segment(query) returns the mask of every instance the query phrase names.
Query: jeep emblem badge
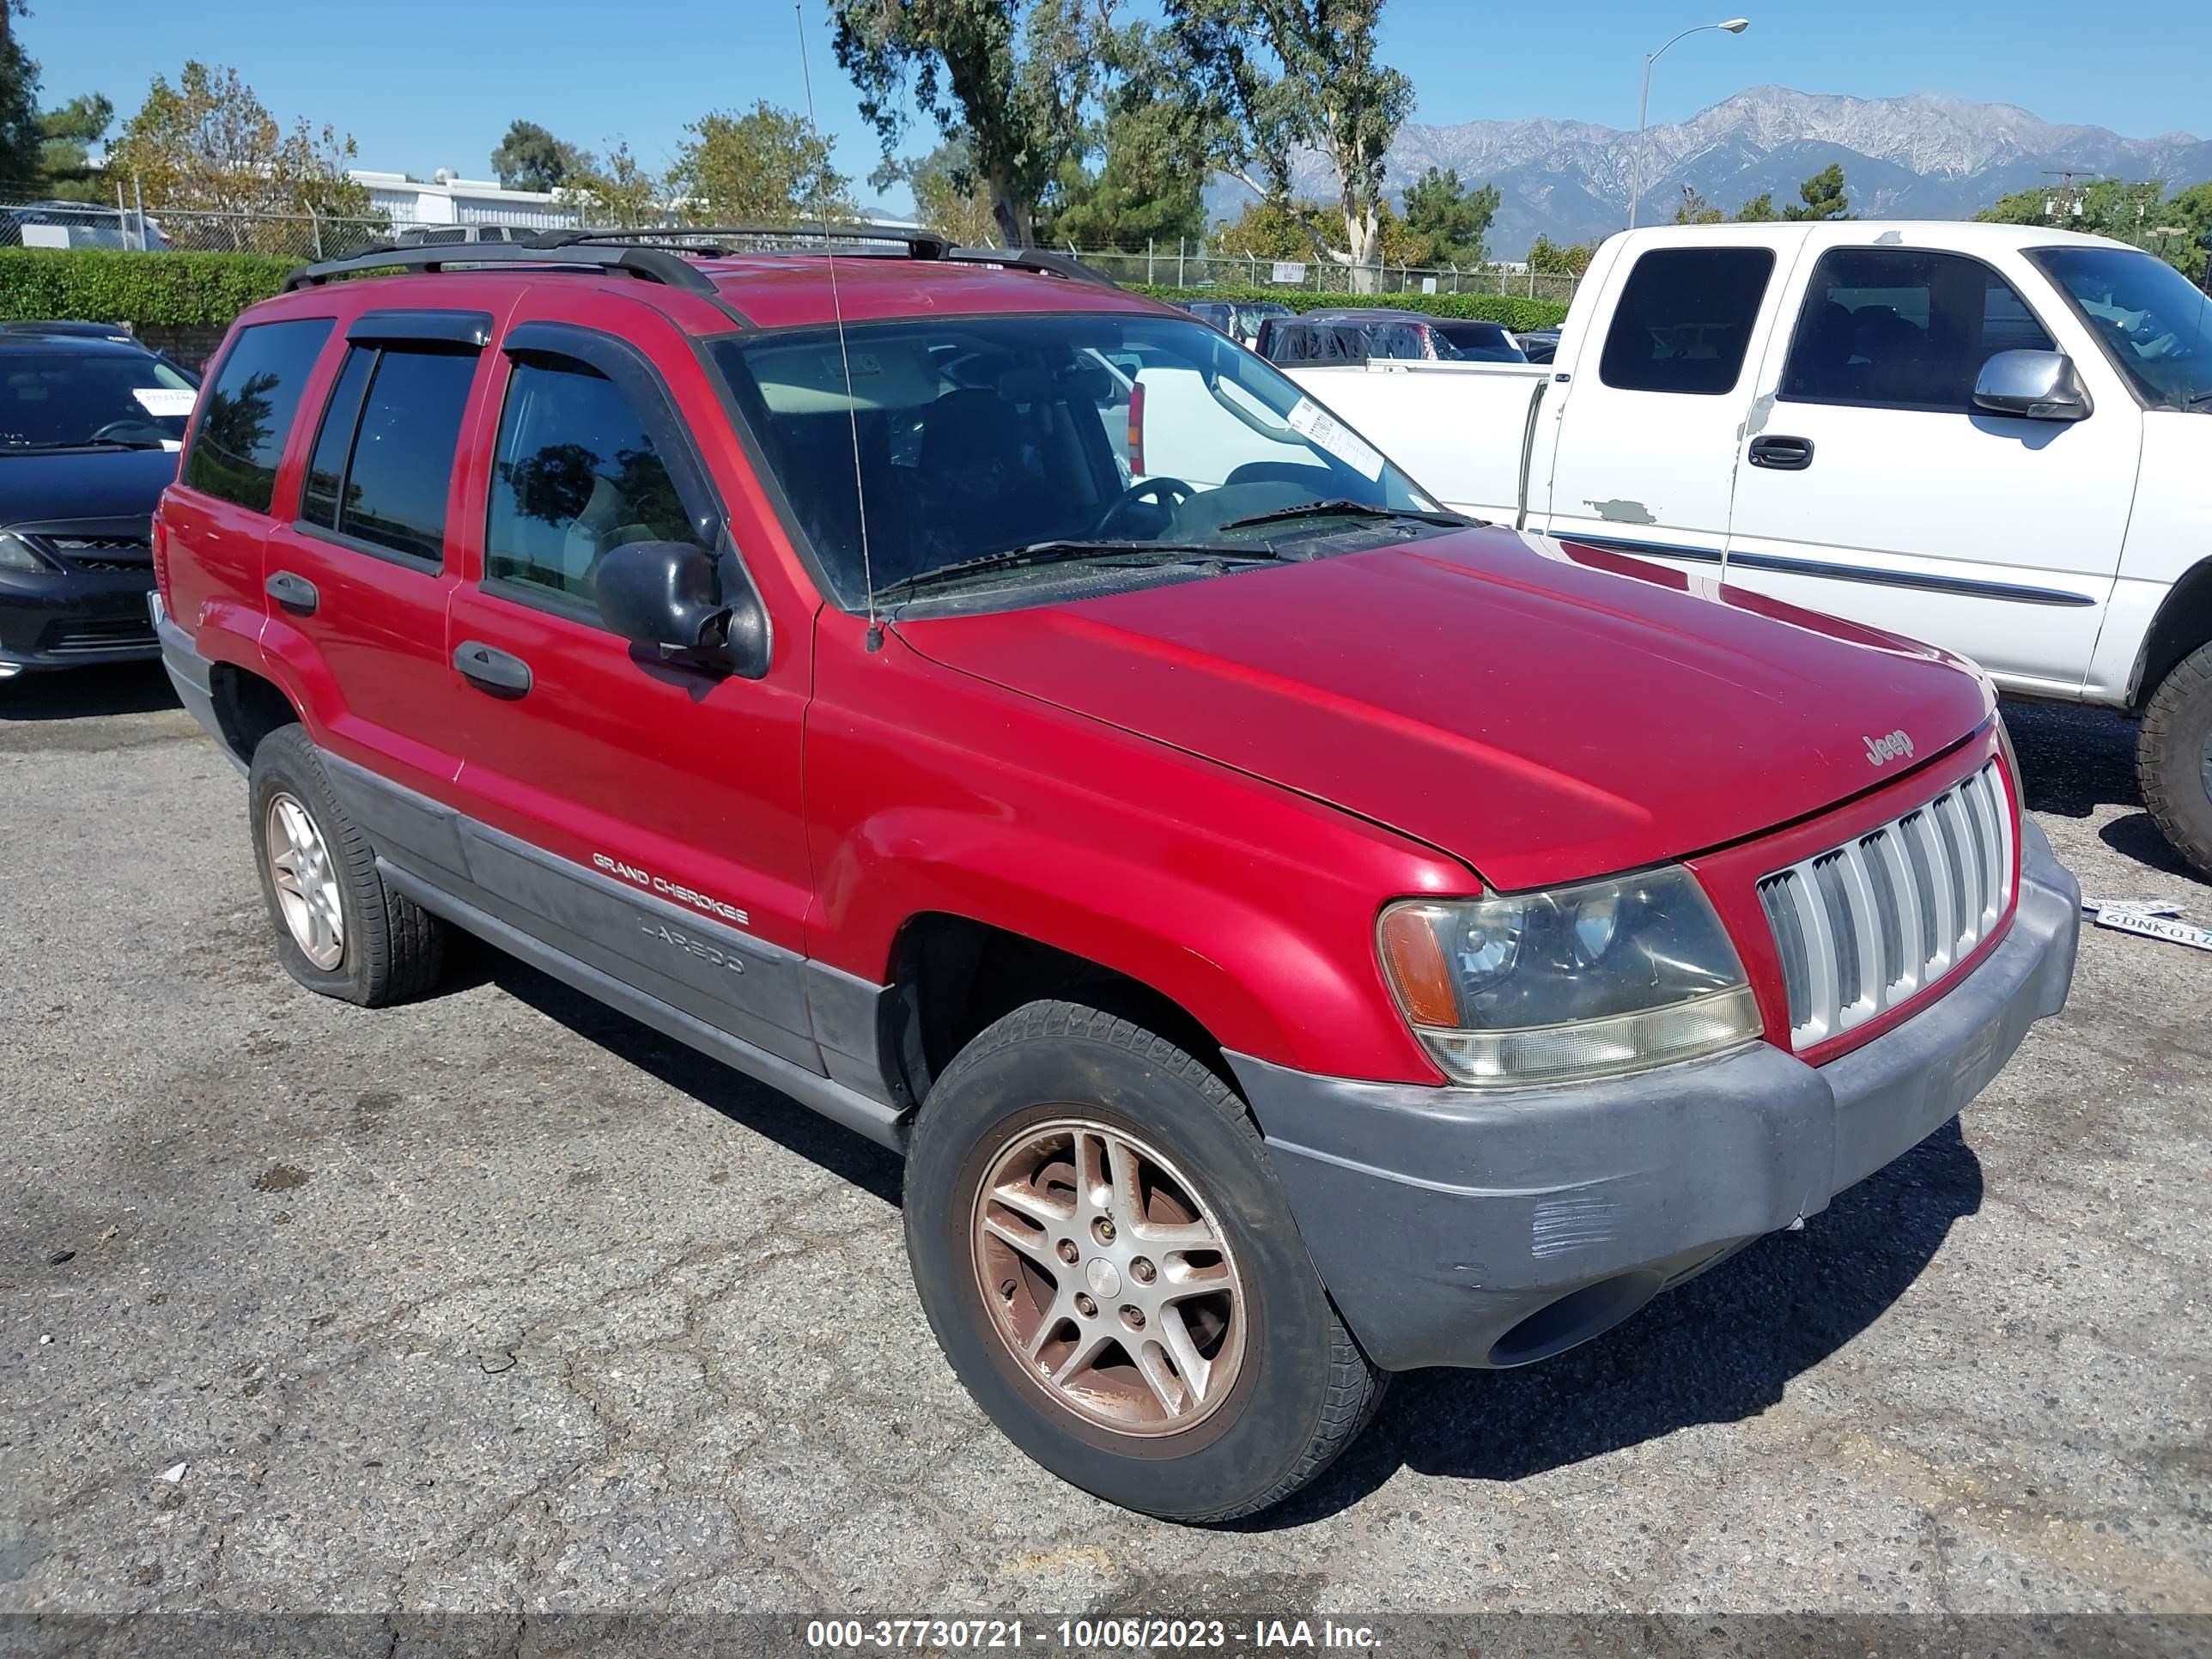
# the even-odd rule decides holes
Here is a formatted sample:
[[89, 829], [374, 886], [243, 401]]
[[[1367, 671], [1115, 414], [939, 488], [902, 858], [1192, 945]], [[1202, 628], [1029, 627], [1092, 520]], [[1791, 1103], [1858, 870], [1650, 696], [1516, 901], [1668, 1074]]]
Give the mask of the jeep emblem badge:
[[1902, 728], [1880, 737], [1863, 737], [1869, 763], [1879, 768], [1892, 760], [1902, 757], [1910, 758], [1914, 752], [1914, 746], [1908, 734]]

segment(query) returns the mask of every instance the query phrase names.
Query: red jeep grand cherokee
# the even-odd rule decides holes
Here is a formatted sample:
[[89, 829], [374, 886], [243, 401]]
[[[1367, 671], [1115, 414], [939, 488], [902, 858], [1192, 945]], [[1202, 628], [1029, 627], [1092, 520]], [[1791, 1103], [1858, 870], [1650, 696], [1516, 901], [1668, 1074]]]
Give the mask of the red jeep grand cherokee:
[[1913, 1146], [1970, 1101], [2069, 987], [2078, 890], [2028, 822], [1989, 682], [1942, 653], [1627, 559], [1458, 520], [1262, 361], [1203, 325], [1047, 256], [968, 253], [918, 237], [896, 252], [746, 252], [579, 237], [531, 246], [406, 251], [305, 270], [233, 329], [159, 517], [159, 632], [180, 694], [250, 777], [250, 831], [283, 963], [308, 988], [370, 1006], [428, 990], [452, 923], [908, 1155], [904, 1225], [922, 1308], [982, 1410], [1042, 1465], [1122, 1505], [1193, 1521], [1249, 1513], [1309, 1481], [1367, 1421], [1390, 1370], [1524, 1364], [1590, 1339], [1748, 1239], [1787, 1226]]

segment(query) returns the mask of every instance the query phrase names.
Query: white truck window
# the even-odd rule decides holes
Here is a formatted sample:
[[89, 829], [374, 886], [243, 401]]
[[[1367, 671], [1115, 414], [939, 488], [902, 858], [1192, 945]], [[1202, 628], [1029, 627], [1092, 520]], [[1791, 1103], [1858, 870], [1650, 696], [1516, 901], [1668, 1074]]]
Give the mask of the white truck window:
[[1605, 386], [1621, 390], [1712, 396], [1731, 392], [1739, 379], [1775, 260], [1771, 250], [1753, 247], [1662, 248], [1642, 253], [1629, 274], [1613, 317], [1601, 359], [1600, 375]]
[[2008, 349], [2054, 349], [2051, 337], [2016, 290], [1994, 269], [1971, 257], [1924, 249], [1860, 247], [1831, 249], [1819, 261], [1793, 336], [1778, 395], [1784, 400], [1966, 412], [1978, 372], [1991, 356]]

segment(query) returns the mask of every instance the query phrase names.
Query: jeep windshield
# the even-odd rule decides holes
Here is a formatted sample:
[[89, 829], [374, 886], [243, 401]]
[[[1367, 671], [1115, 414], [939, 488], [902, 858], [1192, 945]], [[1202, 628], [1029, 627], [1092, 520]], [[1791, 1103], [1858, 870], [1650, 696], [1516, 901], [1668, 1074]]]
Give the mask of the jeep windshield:
[[[906, 320], [848, 326], [842, 351], [834, 329], [780, 331], [720, 340], [714, 354], [839, 603], [858, 609], [870, 592], [900, 599], [963, 591], [1202, 579], [1439, 531], [1437, 507], [1365, 441], [1332, 419], [1283, 375], [1212, 328], [1185, 318], [1091, 314]], [[869, 570], [864, 574], [860, 530], [865, 514]]]
[[26, 349], [12, 346], [0, 351], [0, 455], [88, 448], [178, 448], [197, 394], [191, 380], [167, 364], [137, 349]]

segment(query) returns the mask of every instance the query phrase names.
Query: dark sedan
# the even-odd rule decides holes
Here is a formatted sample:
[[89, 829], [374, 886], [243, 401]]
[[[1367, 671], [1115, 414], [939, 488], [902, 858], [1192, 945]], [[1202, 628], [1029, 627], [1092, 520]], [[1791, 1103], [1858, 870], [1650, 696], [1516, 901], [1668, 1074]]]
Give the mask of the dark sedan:
[[193, 376], [132, 341], [76, 325], [0, 325], [0, 680], [25, 672], [154, 657], [158, 653], [146, 605], [155, 580], [149, 541], [151, 513], [175, 471], [177, 453], [198, 391]]

